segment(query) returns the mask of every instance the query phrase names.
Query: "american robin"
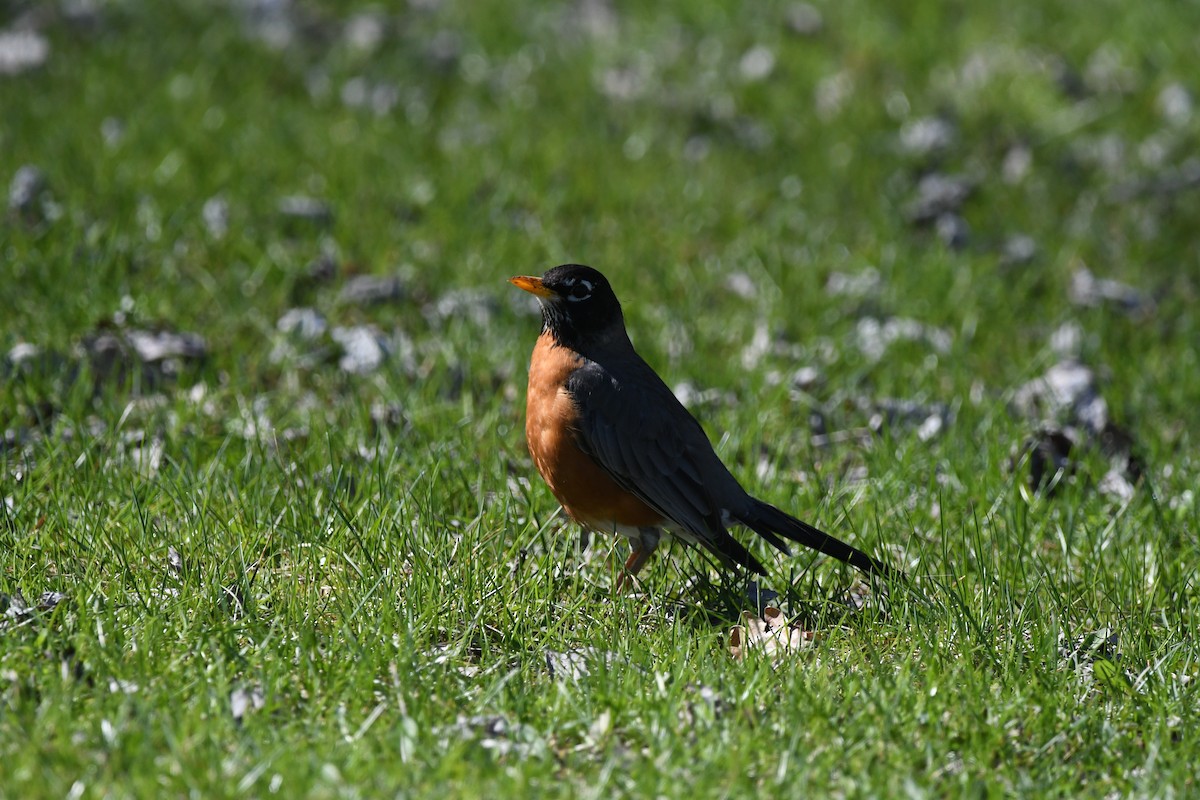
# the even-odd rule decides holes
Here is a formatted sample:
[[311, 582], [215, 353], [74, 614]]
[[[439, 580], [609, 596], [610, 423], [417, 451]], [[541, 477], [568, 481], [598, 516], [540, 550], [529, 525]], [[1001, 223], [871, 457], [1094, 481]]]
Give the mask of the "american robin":
[[629, 540], [632, 551], [625, 565], [626, 577], [636, 576], [657, 547], [664, 529], [690, 544], [704, 547], [725, 565], [765, 574], [764, 565], [727, 531], [735, 523], [749, 527], [781, 551], [789, 553], [782, 536], [873, 574], [900, 574], [869, 555], [747, 493], [720, 460], [699, 423], [648, 364], [637, 354], [626, 332], [621, 306], [604, 275], [589, 266], [569, 264], [552, 268], [540, 277], [516, 276], [509, 282], [539, 298], [544, 324], [532, 354], [528, 383], [526, 437], [534, 464], [568, 515], [589, 531], [618, 533]]

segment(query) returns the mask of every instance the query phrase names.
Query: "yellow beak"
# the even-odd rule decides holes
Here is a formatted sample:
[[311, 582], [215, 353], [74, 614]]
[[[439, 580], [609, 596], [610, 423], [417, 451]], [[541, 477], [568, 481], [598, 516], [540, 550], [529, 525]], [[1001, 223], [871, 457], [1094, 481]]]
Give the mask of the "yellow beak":
[[540, 297], [546, 298], [557, 297], [556, 293], [544, 285], [540, 277], [529, 276], [515, 276], [509, 279], [509, 282], [521, 289]]

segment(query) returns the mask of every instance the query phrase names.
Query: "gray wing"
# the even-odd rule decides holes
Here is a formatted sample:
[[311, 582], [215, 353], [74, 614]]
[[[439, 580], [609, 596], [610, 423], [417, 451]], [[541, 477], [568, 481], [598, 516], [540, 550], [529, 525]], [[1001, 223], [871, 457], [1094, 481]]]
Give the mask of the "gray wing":
[[727, 564], [734, 563], [762, 572], [761, 564], [725, 530], [721, 514], [731, 499], [745, 497], [745, 493], [718, 458], [701, 426], [648, 365], [635, 355], [623, 366], [621, 382], [600, 364], [590, 361], [573, 373], [566, 387], [580, 411], [576, 442], [617, 484], [670, 520]]

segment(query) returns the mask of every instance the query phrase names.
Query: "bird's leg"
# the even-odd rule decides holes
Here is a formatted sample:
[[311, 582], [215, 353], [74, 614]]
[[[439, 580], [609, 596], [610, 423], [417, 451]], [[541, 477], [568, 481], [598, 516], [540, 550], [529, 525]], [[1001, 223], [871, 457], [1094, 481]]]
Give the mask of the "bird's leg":
[[630, 578], [634, 578], [654, 553], [658, 547], [660, 536], [658, 529], [653, 527], [641, 527], [639, 530], [640, 538], [634, 542], [631, 542], [632, 551], [625, 565], [626, 573]]
[[633, 580], [658, 547], [660, 535], [657, 529], [652, 527], [639, 528], [639, 538], [630, 540], [631, 552], [625, 564], [625, 573], [618, 579], [617, 592], [621, 591], [626, 583]]

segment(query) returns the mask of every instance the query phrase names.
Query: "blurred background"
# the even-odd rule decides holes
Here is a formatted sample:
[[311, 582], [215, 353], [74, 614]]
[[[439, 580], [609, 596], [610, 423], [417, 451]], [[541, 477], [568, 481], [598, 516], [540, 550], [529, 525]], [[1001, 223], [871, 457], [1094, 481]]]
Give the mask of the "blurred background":
[[[605, 270], [625, 303], [634, 342], [716, 429], [748, 428], [742, 462], [752, 464], [757, 440], [780, 438], [782, 451], [835, 432], [897, 428], [924, 441], [991, 422], [995, 408], [1016, 407], [1015, 448], [1044, 416], [1077, 425], [1104, 388], [1104, 418], [1083, 423], [1099, 432], [1112, 413], [1129, 437], [1157, 452], [1184, 448], [1198, 418], [1189, 375], [1195, 372], [1200, 117], [1195, 112], [1200, 10], [1195, 4], [955, 3], [501, 3], [422, 0], [396, 5], [263, 0], [161, 3], [78, 1], [5, 4], [0, 42], [0, 171], [8, 182], [2, 266], [6, 312], [0, 326], [8, 373], [25, 377], [1, 390], [9, 446], [35, 438], [62, 413], [77, 424], [108, 403], [105, 425], [134, 396], [168, 386], [228, 392], [213, 414], [216, 435], [247, 407], [275, 405], [303, 433], [314, 409], [343, 403], [375, 421], [463, 420], [520, 457], [520, 394], [537, 315], [503, 279], [573, 260]], [[1059, 364], [1086, 366], [1064, 376], [1046, 371]], [[766, 398], [759, 411], [737, 407], [752, 396]]]

